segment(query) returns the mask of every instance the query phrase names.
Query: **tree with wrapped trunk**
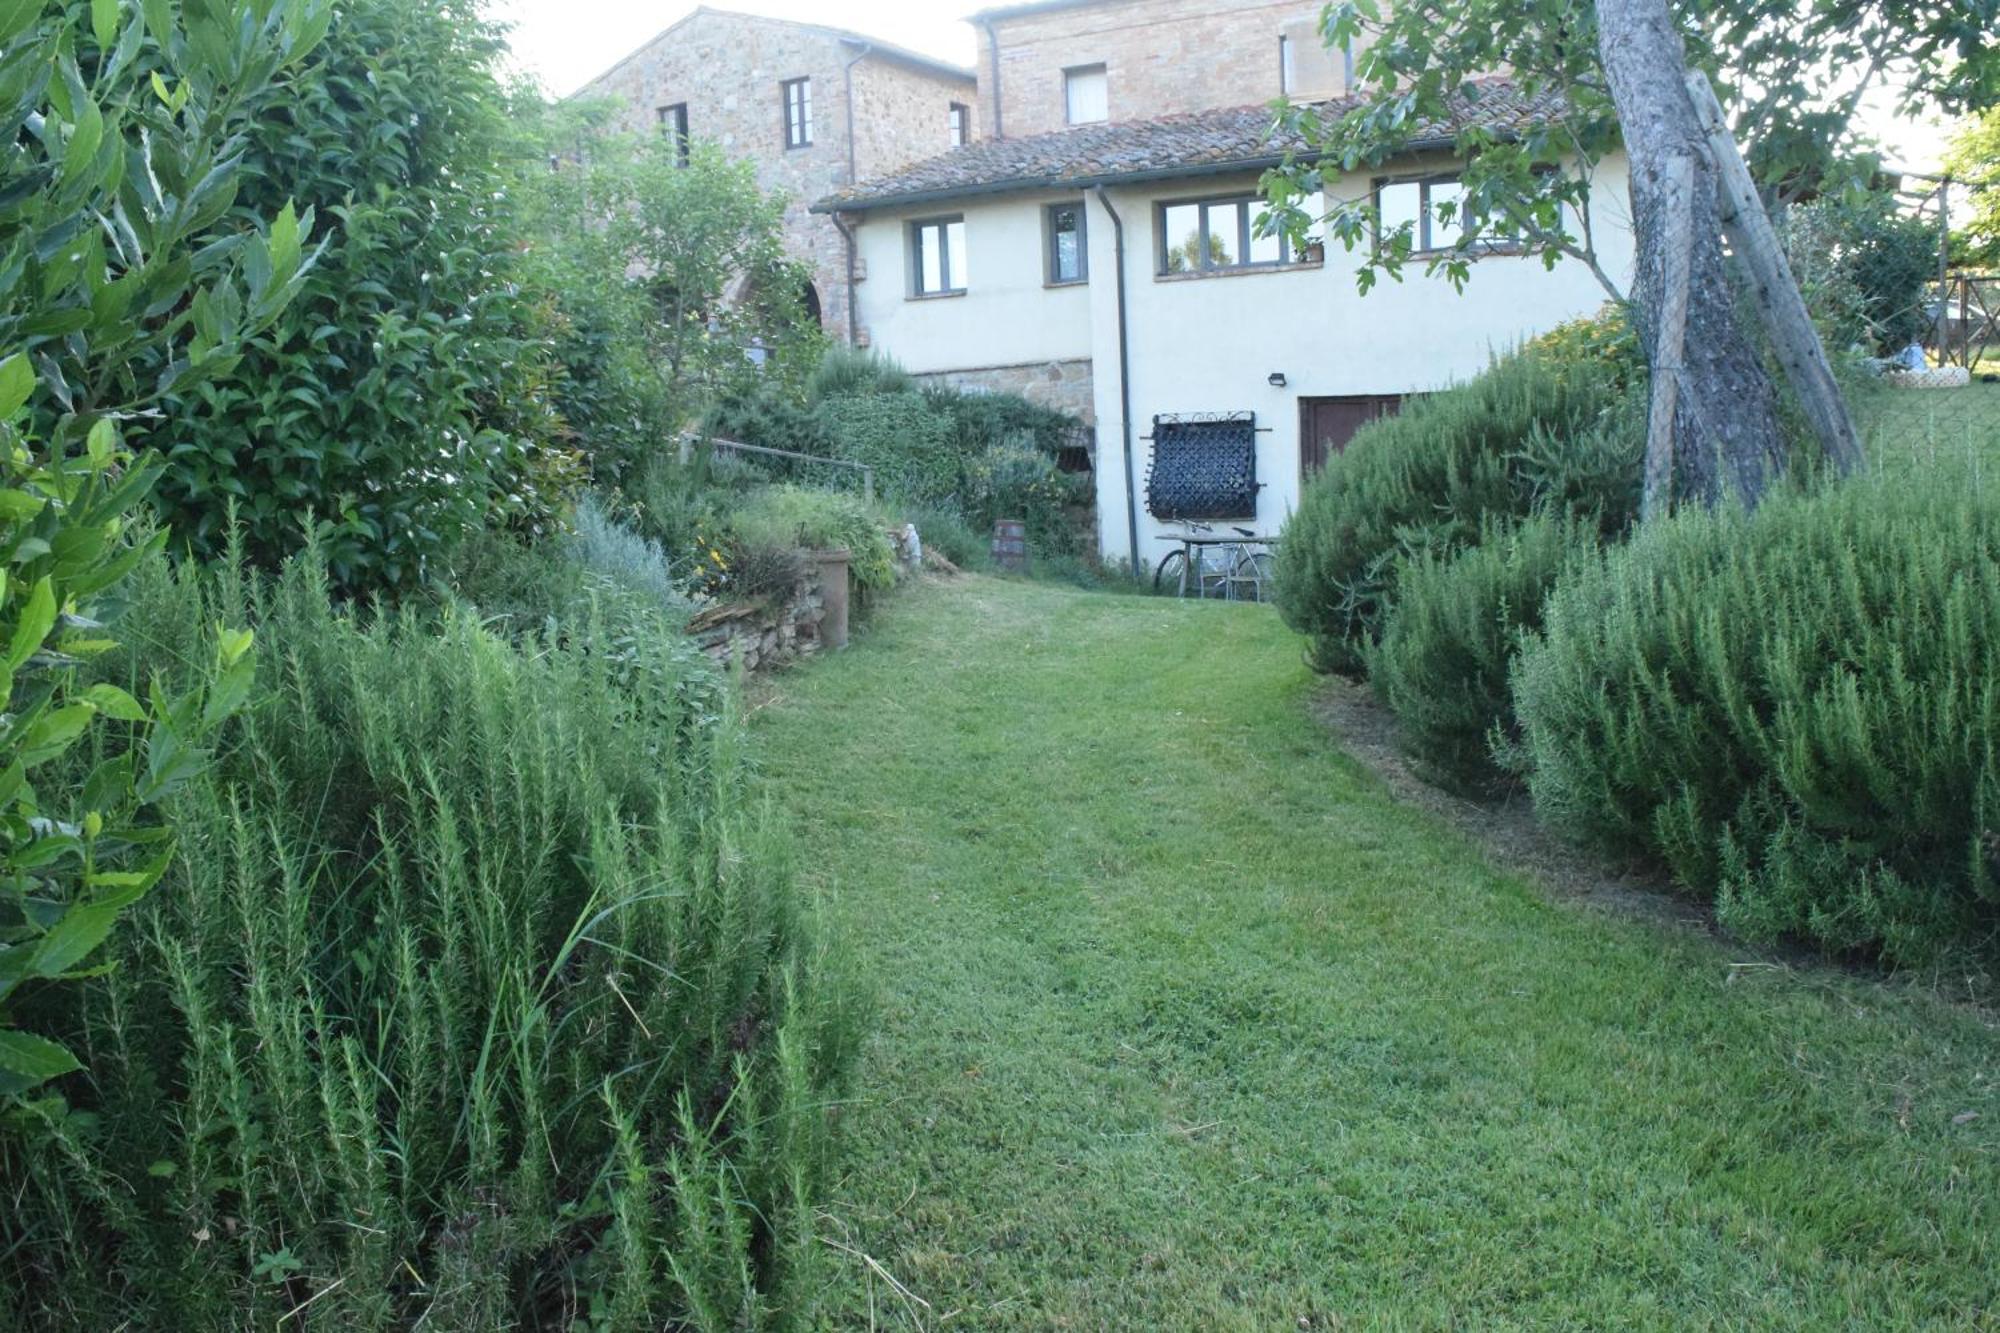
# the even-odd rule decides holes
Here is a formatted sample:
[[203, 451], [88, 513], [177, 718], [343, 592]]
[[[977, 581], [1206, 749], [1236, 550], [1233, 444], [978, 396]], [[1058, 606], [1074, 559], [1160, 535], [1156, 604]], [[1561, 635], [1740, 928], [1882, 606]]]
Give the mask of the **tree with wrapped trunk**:
[[[1862, 95], [1885, 75], [1907, 83], [1906, 106], [1976, 107], [2000, 97], [2000, 48], [1989, 13], [2000, 0], [1937, 8], [1889, 0], [1751, 0], [1721, 10], [1697, 0], [1416, 0], [1385, 10], [1373, 0], [1329, 4], [1321, 24], [1329, 46], [1352, 52], [1358, 92], [1339, 104], [1281, 108], [1283, 126], [1307, 148], [1265, 178], [1273, 227], [1300, 236], [1318, 228], [1362, 253], [1360, 286], [1400, 274], [1414, 254], [1410, 225], [1382, 232], [1371, 200], [1327, 198], [1343, 174], [1380, 163], [1449, 126], [1463, 167], [1459, 195], [1436, 210], [1457, 241], [1425, 256], [1427, 271], [1462, 286], [1471, 279], [1475, 258], [1501, 240], [1546, 262], [1582, 262], [1633, 316], [1655, 374], [1647, 488], [1649, 513], [1681, 500], [1712, 503], [1730, 496], [1753, 505], [1788, 462], [1775, 379], [1750, 328], [1723, 243], [1742, 265], [1775, 354], [1832, 463], [1852, 468], [1860, 450], [1793, 279], [1772, 237], [1761, 197], [1707, 80], [1717, 77], [1741, 127], [1758, 132], [1753, 154], [1769, 196], [1834, 183]], [[1625, 291], [1600, 258], [1590, 207], [1598, 164], [1621, 147], [1628, 157], [1638, 253], [1633, 290]], [[1536, 111], [1525, 128], [1499, 135], [1479, 104], [1503, 94]]]
[[1718, 174], [1686, 85], [1684, 48], [1664, 0], [1597, 0], [1598, 47], [1609, 91], [1617, 109], [1629, 159], [1633, 215], [1638, 238], [1633, 315], [1656, 382], [1668, 375], [1678, 382], [1655, 393], [1656, 416], [1648, 435], [1647, 488], [1656, 510], [1664, 498], [1692, 497], [1711, 503], [1729, 490], [1753, 504], [1786, 461], [1786, 442], [1775, 389], [1758, 349], [1739, 322], [1736, 292], [1723, 253]]

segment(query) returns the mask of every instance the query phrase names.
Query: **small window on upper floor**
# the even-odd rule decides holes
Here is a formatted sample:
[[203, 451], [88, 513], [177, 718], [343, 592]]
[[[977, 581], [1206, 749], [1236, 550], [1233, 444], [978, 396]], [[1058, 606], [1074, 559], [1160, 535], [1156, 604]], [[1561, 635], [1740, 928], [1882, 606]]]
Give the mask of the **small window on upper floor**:
[[687, 103], [659, 107], [657, 111], [659, 133], [674, 145], [674, 154], [677, 165], [685, 167], [689, 164], [690, 147], [688, 113]]
[[1294, 44], [1291, 37], [1280, 35], [1279, 53], [1281, 93], [1287, 97], [1295, 92], [1297, 85]]
[[1074, 125], [1108, 121], [1108, 82], [1107, 67], [1101, 64], [1065, 69], [1064, 74], [1067, 124]]
[[1077, 284], [1087, 281], [1087, 255], [1085, 209], [1082, 203], [1062, 203], [1047, 206], [1044, 213], [1047, 242], [1047, 282], [1051, 285]]
[[787, 81], [782, 84], [784, 115], [785, 148], [790, 149], [809, 147], [813, 141], [811, 82], [809, 77]]
[[970, 141], [970, 111], [967, 105], [954, 102], [949, 104], [949, 141], [952, 148], [966, 147]]
[[957, 216], [914, 222], [909, 227], [911, 254], [911, 291], [914, 298], [962, 294], [967, 284], [965, 226], [963, 218]]

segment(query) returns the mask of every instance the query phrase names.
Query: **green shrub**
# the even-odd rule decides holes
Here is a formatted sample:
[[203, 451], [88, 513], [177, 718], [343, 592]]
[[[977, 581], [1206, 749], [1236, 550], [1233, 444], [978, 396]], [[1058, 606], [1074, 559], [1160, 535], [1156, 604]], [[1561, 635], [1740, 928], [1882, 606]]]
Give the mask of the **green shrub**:
[[828, 443], [830, 456], [873, 467], [879, 493], [922, 504], [961, 503], [965, 489], [965, 456], [950, 418], [937, 410], [929, 394], [912, 389], [897, 392], [849, 393], [822, 400], [817, 409]]
[[2000, 916], [1993, 831], [2000, 825], [2000, 496], [1956, 468], [1940, 468], [1851, 481], [1817, 495], [1768, 498], [1755, 515], [1686, 513], [1643, 529], [1629, 546], [1575, 562], [1549, 596], [1542, 633], [1527, 640], [1513, 678], [1530, 785], [1541, 815], [1561, 831], [1616, 851], [1657, 855], [1689, 886], [1716, 897], [1724, 923], [1756, 940], [1797, 933], [1835, 951], [1876, 951], [1897, 964], [1925, 961], [1956, 946], [1991, 954]]
[[912, 391], [916, 382], [891, 358], [861, 349], [836, 344], [827, 350], [819, 366], [807, 380], [807, 398], [814, 403], [841, 397], [897, 394]]
[[238, 725], [225, 762], [174, 802], [182, 856], [113, 951], [118, 967], [41, 1015], [92, 1057], [91, 1076], [66, 1082], [71, 1108], [47, 1103], [15, 1118], [0, 1139], [10, 1205], [0, 1223], [0, 1303], [24, 1327], [275, 1328], [310, 1298], [313, 1327], [741, 1329], [794, 1318], [816, 1289], [814, 1224], [827, 1103], [852, 1045], [843, 997], [778, 846], [746, 796], [739, 726], [707, 709], [706, 669], [690, 661], [683, 689], [635, 697], [593, 618], [525, 653], [456, 612], [435, 626], [408, 609], [367, 624], [333, 609], [321, 569], [302, 561], [279, 581], [141, 572], [128, 618], [145, 664], [186, 660], [215, 620], [254, 624], [265, 643], [257, 703]]
[[349, 589], [414, 588], [460, 537], [514, 510], [535, 510], [545, 501], [523, 490], [537, 476], [531, 456], [556, 436], [545, 355], [530, 339], [527, 304], [511, 282], [520, 250], [499, 164], [511, 131], [495, 66], [504, 46], [499, 31], [462, 0], [356, 0], [339, 6], [323, 43], [261, 110], [246, 149], [238, 204], [269, 216], [290, 200], [317, 205], [324, 253], [287, 311], [230, 371], [178, 395], [173, 441], [158, 498], [179, 539], [204, 557], [219, 553], [236, 524], [254, 559], [269, 566], [298, 547], [310, 515], [336, 579]]
[[728, 517], [731, 530], [738, 543], [768, 548], [847, 549], [851, 554], [851, 569], [858, 585], [865, 591], [879, 591], [892, 586], [895, 580], [895, 552], [882, 519], [857, 498], [840, 493], [792, 487], [775, 487], [754, 493]]
[[1397, 599], [1380, 644], [1369, 659], [1371, 681], [1396, 718], [1401, 739], [1427, 777], [1462, 791], [1489, 791], [1503, 783], [1505, 774], [1495, 755], [1518, 742], [1508, 675], [1523, 633], [1540, 628], [1543, 601], [1572, 553], [1596, 546], [1600, 535], [1593, 519], [1540, 513], [1520, 523], [1492, 521], [1476, 545], [1453, 552], [1420, 551], [1407, 560], [1397, 575]]
[[616, 521], [594, 497], [586, 497], [577, 507], [573, 534], [567, 542], [578, 565], [657, 606], [663, 613], [685, 614], [689, 606], [676, 583], [670, 557], [662, 546]]
[[1277, 558], [1277, 601], [1288, 623], [1311, 637], [1314, 662], [1321, 669], [1359, 676], [1393, 602], [1398, 562], [1421, 551], [1444, 553], [1477, 542], [1483, 523], [1544, 508], [1596, 515], [1607, 534], [1624, 529], [1636, 514], [1644, 429], [1612, 363], [1594, 354], [1575, 361], [1544, 353], [1516, 353], [1462, 386], [1410, 401], [1400, 415], [1371, 423], [1305, 487], [1298, 510], [1286, 525]]
[[1787, 208], [1782, 219], [1781, 236], [1792, 268], [1829, 346], [1838, 350], [1858, 345], [1869, 353], [1892, 354], [1923, 334], [1930, 323], [1925, 309], [1927, 285], [1935, 279], [1938, 262], [1938, 236], [1935, 226], [1905, 214], [1892, 196], [1875, 194], [1853, 199], [1829, 196]]
[[900, 510], [906, 521], [915, 525], [926, 550], [934, 551], [960, 569], [975, 570], [987, 568], [991, 562], [991, 533], [978, 530], [956, 508], [937, 506], [933, 507], [905, 507]]
[[1026, 522], [1030, 551], [1038, 559], [1054, 556], [1089, 556], [1092, 552], [1094, 529], [1091, 507], [1092, 493], [1089, 477], [1060, 472], [1054, 456], [1017, 443], [994, 447], [967, 460], [964, 491], [968, 510], [990, 517], [987, 526], [1000, 519], [1019, 519]]

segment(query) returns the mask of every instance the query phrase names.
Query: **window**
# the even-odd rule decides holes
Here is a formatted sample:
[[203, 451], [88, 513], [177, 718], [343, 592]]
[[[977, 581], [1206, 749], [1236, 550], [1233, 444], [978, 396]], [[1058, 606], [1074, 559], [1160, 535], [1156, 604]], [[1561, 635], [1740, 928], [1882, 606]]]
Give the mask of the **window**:
[[687, 104], [682, 103], [660, 107], [657, 112], [659, 132], [673, 143], [677, 165], [685, 167], [689, 162], [690, 146]]
[[959, 294], [966, 290], [966, 259], [965, 228], [963, 218], [944, 218], [912, 223], [910, 229], [912, 256], [912, 294], [919, 297]]
[[[1419, 254], [1453, 249], [1460, 245], [1466, 229], [1463, 213], [1464, 189], [1457, 177], [1443, 175], [1424, 178], [1383, 179], [1375, 182], [1374, 198], [1377, 215], [1376, 248], [1408, 227], [1412, 253]], [[1471, 248], [1483, 252], [1508, 251], [1519, 247], [1517, 241], [1506, 235], [1496, 222], [1488, 223], [1488, 234]], [[1438, 216], [1441, 208], [1449, 214], [1448, 218]]]
[[811, 83], [809, 77], [784, 82], [782, 86], [784, 110], [785, 144], [787, 149], [804, 148], [813, 143], [812, 130]]
[[951, 147], [956, 148], [966, 147], [970, 140], [970, 113], [967, 105], [954, 102], [949, 104], [949, 139]]
[[1292, 95], [1296, 90], [1297, 82], [1293, 40], [1288, 36], [1280, 36], [1280, 69], [1281, 93], [1286, 96]]
[[1081, 283], [1087, 280], [1086, 222], [1084, 205], [1080, 202], [1050, 205], [1045, 211], [1045, 225], [1047, 240], [1047, 281], [1052, 285]]
[[1108, 79], [1106, 65], [1099, 64], [1064, 70], [1067, 124], [1074, 125], [1108, 121]]
[[1158, 270], [1163, 275], [1211, 272], [1284, 265], [1296, 261], [1288, 240], [1278, 235], [1261, 235], [1258, 224], [1264, 210], [1261, 199], [1255, 196], [1162, 205], [1157, 211], [1159, 239]]

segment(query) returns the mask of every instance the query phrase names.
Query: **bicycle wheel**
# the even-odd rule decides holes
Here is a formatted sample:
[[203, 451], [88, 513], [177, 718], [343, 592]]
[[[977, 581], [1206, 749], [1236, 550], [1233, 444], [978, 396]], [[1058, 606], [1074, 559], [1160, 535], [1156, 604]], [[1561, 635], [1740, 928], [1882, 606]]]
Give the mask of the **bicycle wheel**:
[[1161, 559], [1156, 568], [1153, 584], [1156, 593], [1164, 594], [1171, 591], [1176, 596], [1186, 596], [1187, 556], [1184, 550], [1176, 549], [1169, 552]]

